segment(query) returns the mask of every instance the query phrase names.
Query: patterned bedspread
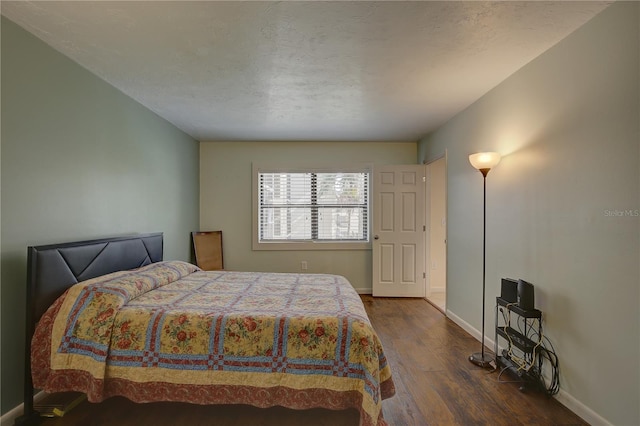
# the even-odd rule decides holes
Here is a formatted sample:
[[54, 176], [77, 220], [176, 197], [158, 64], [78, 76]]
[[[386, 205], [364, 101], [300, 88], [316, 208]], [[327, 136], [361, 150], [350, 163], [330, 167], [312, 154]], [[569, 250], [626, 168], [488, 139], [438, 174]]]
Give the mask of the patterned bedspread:
[[38, 324], [32, 343], [32, 368], [35, 387], [50, 392], [74, 390], [86, 393], [90, 401], [97, 402], [114, 395], [122, 395], [136, 402], [179, 401], [203, 404], [248, 404], [260, 407], [279, 405], [299, 409], [318, 407], [334, 409], [358, 408], [362, 425], [384, 425], [380, 403], [395, 392], [389, 368], [380, 342], [372, 327], [359, 297], [345, 278], [333, 275], [201, 271], [189, 263], [175, 261], [152, 264], [134, 271], [124, 271], [99, 277], [73, 286], [48, 310]]

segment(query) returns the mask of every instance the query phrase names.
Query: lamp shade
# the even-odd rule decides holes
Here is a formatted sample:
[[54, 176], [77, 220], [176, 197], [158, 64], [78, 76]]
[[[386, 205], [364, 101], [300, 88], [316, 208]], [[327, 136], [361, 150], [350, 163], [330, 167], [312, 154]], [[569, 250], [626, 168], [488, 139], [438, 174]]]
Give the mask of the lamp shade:
[[501, 156], [498, 152], [482, 152], [481, 153], [477, 153], [469, 155], [469, 161], [473, 167], [479, 170], [488, 170], [496, 166], [500, 162]]

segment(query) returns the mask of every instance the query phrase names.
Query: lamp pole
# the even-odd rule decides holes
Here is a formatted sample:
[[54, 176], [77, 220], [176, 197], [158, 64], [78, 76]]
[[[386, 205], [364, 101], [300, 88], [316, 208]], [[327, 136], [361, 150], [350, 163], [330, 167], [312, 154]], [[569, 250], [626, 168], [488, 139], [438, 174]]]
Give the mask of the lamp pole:
[[481, 352], [472, 354], [469, 358], [470, 362], [483, 368], [488, 368], [492, 366], [490, 364], [493, 358], [485, 353], [485, 347], [484, 343], [485, 335], [485, 310], [486, 288], [486, 177], [493, 166], [497, 165], [500, 160], [500, 154], [490, 152], [469, 155], [469, 159], [472, 165], [482, 173], [483, 177], [483, 256], [482, 260], [483, 264], [482, 287], [482, 317]]

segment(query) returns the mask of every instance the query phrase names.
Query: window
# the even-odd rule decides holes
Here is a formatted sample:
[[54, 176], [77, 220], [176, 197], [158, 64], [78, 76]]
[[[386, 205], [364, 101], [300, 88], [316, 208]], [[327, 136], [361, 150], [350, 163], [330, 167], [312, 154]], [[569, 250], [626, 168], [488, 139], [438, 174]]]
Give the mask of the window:
[[254, 238], [254, 249], [312, 249], [361, 248], [368, 247], [369, 237], [369, 169], [351, 170], [285, 170], [263, 169], [254, 168], [257, 204], [256, 213], [257, 225], [255, 229], [257, 234]]

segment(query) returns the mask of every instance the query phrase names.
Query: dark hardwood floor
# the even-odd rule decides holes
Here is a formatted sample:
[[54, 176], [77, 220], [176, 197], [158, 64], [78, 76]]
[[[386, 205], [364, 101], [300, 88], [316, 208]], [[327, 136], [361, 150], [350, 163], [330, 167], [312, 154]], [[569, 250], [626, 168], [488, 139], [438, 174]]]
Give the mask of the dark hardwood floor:
[[[363, 296], [363, 301], [373, 324], [382, 341], [393, 372], [397, 392], [394, 397], [383, 402], [384, 419], [392, 426], [419, 425], [587, 425], [584, 421], [553, 399], [536, 392], [521, 392], [517, 383], [498, 383], [498, 374], [475, 366], [467, 360], [468, 355], [479, 350], [479, 343], [424, 299], [409, 299], [375, 298]], [[265, 426], [350, 426], [358, 424], [358, 413], [354, 410], [335, 412], [324, 410], [295, 411], [282, 408], [260, 409], [244, 406], [201, 406], [177, 403], [134, 404], [123, 398], [113, 398], [99, 404], [83, 403], [61, 418], [44, 420], [43, 426], [76, 426], [97, 425], [111, 426], [168, 425]]]

